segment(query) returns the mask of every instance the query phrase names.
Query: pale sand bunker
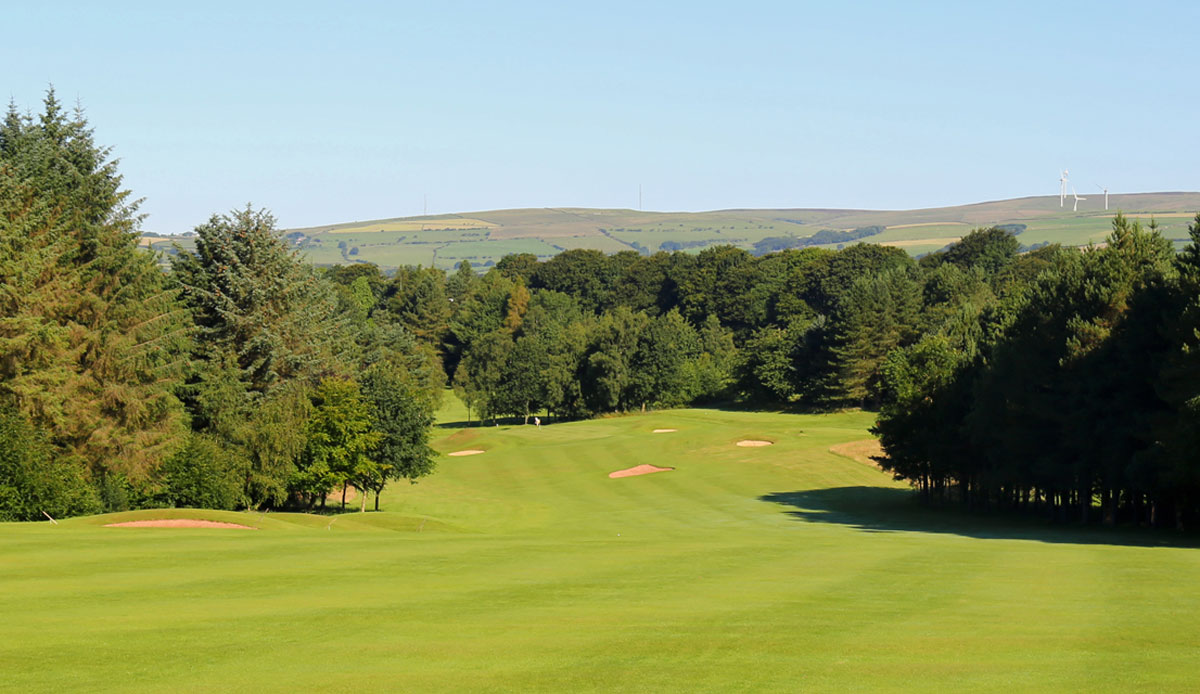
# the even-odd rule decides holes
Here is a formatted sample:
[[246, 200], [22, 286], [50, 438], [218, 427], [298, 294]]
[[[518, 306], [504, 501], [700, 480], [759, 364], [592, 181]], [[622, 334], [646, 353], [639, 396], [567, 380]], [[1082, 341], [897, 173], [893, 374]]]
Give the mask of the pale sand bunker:
[[764, 440], [741, 440], [736, 443], [737, 446], [742, 447], [760, 447], [773, 445], [775, 442]]
[[674, 468], [668, 467], [660, 467], [647, 464], [643, 464], [634, 467], [609, 473], [608, 478], [618, 478], [643, 475], [674, 470]]
[[654, 429], [652, 433], [672, 433], [677, 431], [677, 429], [671, 428], [664, 428], [662, 429]]
[[254, 527], [233, 523], [193, 519], [155, 519], [153, 520], [139, 520], [108, 524], [103, 527], [130, 527], [153, 528], [207, 528], [230, 529], [243, 529], [258, 530]]
[[475, 449], [470, 449], [466, 450], [451, 452], [446, 455], [453, 457], [457, 457], [475, 455], [485, 453], [485, 450]]
[[836, 454], [864, 464], [879, 468], [879, 463], [875, 458], [883, 458], [885, 454], [878, 439], [868, 439], [840, 444], [830, 447], [829, 451]]

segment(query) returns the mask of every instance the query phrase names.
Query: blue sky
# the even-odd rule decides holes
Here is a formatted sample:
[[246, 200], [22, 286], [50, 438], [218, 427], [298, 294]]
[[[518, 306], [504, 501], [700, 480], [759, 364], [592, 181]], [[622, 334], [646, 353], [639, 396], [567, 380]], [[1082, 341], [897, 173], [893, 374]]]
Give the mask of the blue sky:
[[1068, 167], [1081, 195], [1101, 184], [1116, 192], [1200, 189], [1196, 29], [1200, 24], [1200, 2], [1103, 3], [688, 3], [206, 2], [180, 9], [163, 2], [115, 2], [6, 7], [0, 85], [20, 107], [36, 109], [49, 82], [66, 102], [81, 101], [101, 143], [113, 146], [128, 187], [145, 199], [146, 229], [180, 234], [216, 213], [249, 203], [270, 208], [285, 227], [420, 214], [426, 198], [430, 213], [547, 206], [636, 207], [641, 184], [646, 210], [698, 210], [744, 207], [915, 208], [1057, 192], [1059, 168]]

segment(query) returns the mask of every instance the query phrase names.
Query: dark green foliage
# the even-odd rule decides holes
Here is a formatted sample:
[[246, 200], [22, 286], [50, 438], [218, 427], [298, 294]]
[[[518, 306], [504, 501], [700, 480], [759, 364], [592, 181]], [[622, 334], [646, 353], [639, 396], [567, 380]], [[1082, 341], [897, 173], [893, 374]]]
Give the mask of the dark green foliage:
[[611, 296], [622, 269], [601, 251], [572, 248], [538, 265], [528, 282], [531, 288], [551, 290], [569, 294], [575, 298], [585, 310], [599, 312], [610, 305]]
[[497, 271], [491, 270], [482, 277], [475, 280], [462, 298], [458, 300], [449, 324], [452, 344], [460, 348], [467, 348], [483, 335], [503, 328], [508, 311], [510, 296], [517, 285]]
[[0, 521], [32, 521], [45, 519], [44, 513], [56, 517], [93, 513], [101, 510], [101, 503], [96, 490], [88, 483], [85, 469], [69, 461], [55, 460], [53, 450], [42, 433], [37, 431], [20, 412], [10, 405], [0, 405]]
[[790, 288], [815, 312], [828, 315], [835, 309], [842, 294], [849, 290], [855, 281], [863, 277], [891, 269], [911, 267], [914, 263], [904, 250], [871, 244], [857, 244], [835, 253], [826, 253], [815, 256], [804, 267], [801, 280], [792, 282]]
[[370, 409], [374, 429], [380, 436], [370, 454], [375, 466], [372, 475], [359, 479], [364, 488], [375, 492], [375, 510], [378, 510], [379, 496], [389, 481], [405, 479], [414, 484], [420, 478], [432, 473], [436, 465], [433, 451], [427, 443], [434, 420], [433, 410], [426, 398], [409, 384], [397, 368], [377, 364], [364, 374], [361, 385], [362, 393]]
[[514, 344], [511, 334], [501, 329], [497, 329], [479, 336], [471, 343], [470, 348], [459, 364], [455, 373], [454, 384], [459, 395], [468, 406], [478, 412], [481, 419], [505, 414], [505, 394], [502, 390], [504, 371]]
[[745, 399], [758, 402], [793, 402], [812, 393], [816, 372], [813, 368], [824, 353], [822, 349], [825, 321], [797, 317], [782, 325], [772, 325], [761, 328], [748, 339], [739, 353], [740, 359], [737, 368]]
[[829, 349], [831, 370], [823, 399], [829, 404], [864, 404], [870, 401], [877, 402], [880, 391], [879, 369], [891, 350], [911, 344], [919, 337], [921, 298], [921, 289], [911, 269], [898, 268], [860, 278], [841, 296], [836, 310], [831, 317], [829, 326], [830, 342]]
[[291, 379], [312, 379], [340, 371], [340, 364], [351, 358], [353, 344], [334, 291], [277, 234], [274, 218], [267, 211], [248, 208], [214, 216], [206, 223], [196, 228], [196, 253], [180, 253], [170, 260], [198, 329], [202, 357], [212, 359], [212, 353], [233, 354], [241, 379], [249, 390], [261, 393]]
[[500, 372], [500, 380], [503, 385], [496, 402], [496, 411], [522, 416], [526, 423], [533, 412], [543, 409], [547, 404], [547, 375], [544, 370], [549, 360], [549, 348], [542, 336], [536, 333], [521, 334], [514, 341], [512, 347], [508, 352]]
[[531, 253], [519, 253], [504, 256], [493, 268], [510, 280], [519, 281], [523, 284], [528, 285], [531, 277], [538, 268], [538, 257]]
[[[318, 499], [323, 500], [330, 491], [352, 485], [361, 490], [376, 488], [386, 473], [375, 457], [384, 435], [376, 429], [372, 409], [355, 382], [336, 378], [323, 379], [312, 395], [313, 407], [308, 421], [303, 452], [289, 481], [289, 489], [298, 494], [310, 505]], [[366, 493], [360, 495], [362, 507], [365, 511]]]
[[249, 462], [221, 439], [207, 434], [192, 434], [185, 445], [164, 463], [160, 472], [163, 490], [161, 495], [164, 502], [175, 507], [205, 508], [230, 510], [246, 507], [245, 481], [249, 471]]
[[422, 341], [433, 346], [440, 346], [447, 336], [452, 309], [452, 305], [446, 292], [446, 279], [443, 271], [435, 268], [420, 268], [406, 267], [398, 269], [388, 289], [387, 309], [393, 318]]
[[[914, 346], [892, 353], [882, 369], [884, 408], [876, 428], [888, 454], [887, 465], [901, 478], [912, 480], [930, 500], [953, 500], [977, 508], [1023, 508], [1059, 519], [1183, 526], [1200, 520], [1200, 464], [1195, 403], [1200, 395], [1200, 365], [1196, 361], [1198, 288], [1194, 272], [1200, 229], [1193, 230], [1193, 243], [1178, 259], [1153, 224], [1147, 229], [1117, 213], [1107, 247], [1081, 253], [1051, 249], [989, 268], [987, 259], [1007, 256], [989, 249], [1012, 246], [993, 233], [971, 253], [946, 253], [952, 259], [975, 258], [960, 264], [1006, 277], [1002, 300], [977, 313], [977, 328], [968, 342], [978, 349], [959, 349], [955, 332], [927, 336]], [[1036, 279], [1025, 282], [1029, 269], [1009, 270], [1022, 265], [1037, 269]]]
[[821, 230], [808, 237], [797, 237], [793, 236], [779, 237], [768, 237], [754, 244], [754, 255], [763, 255], [770, 252], [812, 246], [842, 244], [847, 243], [882, 233], [886, 227], [875, 225], [844, 231], [840, 231], [827, 229]]
[[[108, 476], [119, 476], [140, 489], [149, 483], [154, 471], [181, 441], [185, 431], [184, 410], [172, 392], [189, 346], [186, 319], [153, 256], [138, 249], [138, 203], [121, 187], [122, 179], [107, 149], [96, 145], [81, 111], [67, 116], [50, 90], [40, 117], [20, 115], [12, 106], [0, 128], [0, 397], [14, 406], [44, 437], [55, 465], [66, 464], [69, 490], [76, 490], [78, 473], [95, 486]], [[83, 508], [79, 503], [65, 499], [62, 508]]]
[[594, 412], [624, 411], [642, 403], [629, 400], [631, 386], [636, 376], [633, 372], [631, 361], [637, 351], [638, 344], [649, 320], [645, 314], [635, 313], [622, 307], [600, 317], [593, 331], [582, 371], [584, 394], [590, 410]]
[[446, 283], [446, 293], [450, 301], [455, 302], [461, 302], [474, 283], [478, 280], [478, 276], [474, 271], [469, 261], [464, 260], [460, 262], [456, 272], [448, 277]]
[[631, 362], [630, 390], [623, 400], [633, 405], [671, 407], [688, 404], [700, 394], [696, 372], [690, 367], [701, 355], [701, 343], [695, 330], [682, 317], [676, 309], [666, 314], [650, 319], [643, 329]]
[[296, 475], [296, 463], [306, 444], [311, 389], [320, 378], [349, 373], [369, 355], [377, 355], [379, 328], [369, 318], [376, 296], [371, 284], [380, 278], [369, 268], [349, 273], [336, 270], [327, 274], [343, 282], [335, 285], [309, 268], [277, 234], [271, 214], [247, 208], [214, 218], [197, 228], [196, 253], [179, 253], [171, 262], [197, 328], [196, 371], [185, 393], [196, 416], [195, 429], [218, 437], [234, 454], [248, 461], [244, 495], [251, 506], [275, 506], [286, 502], [290, 483]]
[[990, 277], [1005, 269], [1016, 257], [1019, 243], [1013, 234], [997, 227], [978, 229], [969, 233], [944, 252], [944, 261], [966, 269], [978, 268]]

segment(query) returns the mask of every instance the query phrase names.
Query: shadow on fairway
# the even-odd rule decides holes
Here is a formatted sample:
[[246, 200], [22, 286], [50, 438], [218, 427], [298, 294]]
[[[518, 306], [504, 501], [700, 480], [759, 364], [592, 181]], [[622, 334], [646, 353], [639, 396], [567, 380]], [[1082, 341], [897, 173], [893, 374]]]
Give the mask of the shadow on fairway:
[[1039, 518], [970, 513], [954, 508], [929, 508], [920, 505], [913, 491], [901, 489], [858, 486], [765, 494], [759, 500], [791, 507], [786, 513], [799, 521], [845, 525], [868, 532], [915, 532], [952, 534], [983, 539], [1019, 539], [1054, 543], [1097, 544], [1140, 546], [1200, 547], [1200, 537], [1192, 533], [1180, 533], [1164, 530], [1052, 524]]
[[[499, 425], [500, 427], [523, 426], [536, 427], [532, 418], [526, 423], [522, 417], [502, 417], [495, 420], [486, 420], [482, 423], [477, 419], [469, 421], [464, 420], [440, 422], [434, 425], [440, 429], [494, 429]], [[543, 418], [541, 426], [546, 427], [567, 420]]]

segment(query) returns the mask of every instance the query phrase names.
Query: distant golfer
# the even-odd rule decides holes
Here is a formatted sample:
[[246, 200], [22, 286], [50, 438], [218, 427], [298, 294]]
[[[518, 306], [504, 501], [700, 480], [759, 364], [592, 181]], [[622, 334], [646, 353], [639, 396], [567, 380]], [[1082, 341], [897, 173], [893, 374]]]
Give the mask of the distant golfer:
[[540, 426], [541, 422], [539, 417], [535, 416], [534, 418], [536, 427], [540, 428]]

